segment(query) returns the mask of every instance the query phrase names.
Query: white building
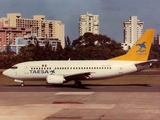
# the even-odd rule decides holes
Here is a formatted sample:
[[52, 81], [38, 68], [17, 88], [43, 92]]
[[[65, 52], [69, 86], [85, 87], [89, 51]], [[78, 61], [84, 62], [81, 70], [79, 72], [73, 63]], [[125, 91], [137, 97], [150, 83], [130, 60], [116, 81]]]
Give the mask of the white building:
[[83, 33], [90, 32], [94, 34], [99, 34], [99, 15], [95, 15], [89, 14], [88, 11], [86, 15], [80, 15], [79, 22], [79, 36], [83, 36], [85, 34]]
[[143, 22], [139, 20], [138, 20], [137, 16], [131, 16], [129, 21], [127, 21], [123, 23], [124, 25], [124, 43], [122, 43], [123, 49], [126, 50], [130, 49], [141, 36], [143, 33], [143, 26], [144, 22]]
[[[41, 37], [37, 37], [37, 35], [36, 34], [32, 34], [32, 39], [33, 37], [32, 41], [31, 38], [30, 40], [31, 36], [26, 35], [23, 37], [16, 37], [14, 46], [12, 43], [10, 46], [9, 46], [11, 50], [12, 51], [18, 54], [21, 47], [25, 46], [29, 44], [29, 42], [33, 44], [35, 44], [34, 39], [35, 38], [36, 38], [40, 46], [45, 46], [45, 43], [48, 42], [49, 42], [49, 43], [52, 47], [53, 50], [56, 50], [57, 48], [58, 43], [61, 44], [61, 40], [60, 40], [57, 38], [51, 38]], [[8, 46], [5, 45], [5, 49], [8, 49], [6, 47]]]

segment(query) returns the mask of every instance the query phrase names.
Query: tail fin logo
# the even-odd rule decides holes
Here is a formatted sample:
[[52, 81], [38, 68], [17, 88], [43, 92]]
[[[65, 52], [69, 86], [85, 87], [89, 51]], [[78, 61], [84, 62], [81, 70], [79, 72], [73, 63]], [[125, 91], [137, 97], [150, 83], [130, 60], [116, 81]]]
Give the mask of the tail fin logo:
[[135, 52], [140, 52], [141, 53], [146, 51], [146, 47], [145, 43], [147, 42], [143, 42], [135, 45], [141, 47]]

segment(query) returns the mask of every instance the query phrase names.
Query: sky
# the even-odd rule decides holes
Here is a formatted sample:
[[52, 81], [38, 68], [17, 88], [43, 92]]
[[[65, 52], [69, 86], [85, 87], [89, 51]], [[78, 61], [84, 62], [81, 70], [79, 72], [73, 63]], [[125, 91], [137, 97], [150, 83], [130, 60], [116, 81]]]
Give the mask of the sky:
[[118, 42], [123, 42], [123, 22], [130, 20], [130, 16], [138, 16], [139, 20], [144, 22], [144, 30], [152, 28], [156, 30], [155, 37], [159, 32], [160, 34], [160, 0], [1, 0], [0, 9], [0, 17], [6, 17], [7, 13], [21, 13], [22, 18], [33, 18], [33, 15], [45, 15], [46, 19], [49, 20], [58, 20], [63, 21], [61, 22], [65, 24], [65, 36], [70, 36], [68, 37], [72, 40], [70, 41], [77, 39], [79, 36], [78, 32], [78, 28], [79, 16], [81, 15], [85, 15], [88, 11], [90, 14], [99, 15], [99, 34], [106, 35], [111, 38], [117, 41]]

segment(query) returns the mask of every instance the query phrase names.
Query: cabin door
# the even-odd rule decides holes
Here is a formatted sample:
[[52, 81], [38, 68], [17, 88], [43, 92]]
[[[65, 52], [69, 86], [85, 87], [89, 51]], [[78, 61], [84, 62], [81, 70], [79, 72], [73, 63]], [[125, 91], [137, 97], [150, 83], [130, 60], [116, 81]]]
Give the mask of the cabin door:
[[29, 65], [25, 65], [24, 68], [24, 72], [25, 74], [29, 74]]
[[123, 73], [123, 68], [121, 64], [118, 68], [118, 73], [121, 74]]

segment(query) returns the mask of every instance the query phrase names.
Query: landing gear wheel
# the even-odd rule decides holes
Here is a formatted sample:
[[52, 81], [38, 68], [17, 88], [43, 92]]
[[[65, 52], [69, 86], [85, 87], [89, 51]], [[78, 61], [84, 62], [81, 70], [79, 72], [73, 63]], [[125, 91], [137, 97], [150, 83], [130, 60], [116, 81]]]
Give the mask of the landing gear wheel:
[[75, 81], [74, 86], [77, 87], [81, 87], [82, 85], [81, 81]]
[[24, 83], [21, 83], [22, 88], [24, 85]]

